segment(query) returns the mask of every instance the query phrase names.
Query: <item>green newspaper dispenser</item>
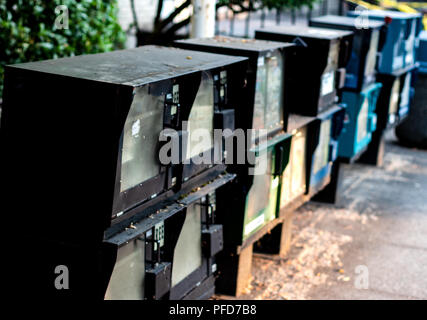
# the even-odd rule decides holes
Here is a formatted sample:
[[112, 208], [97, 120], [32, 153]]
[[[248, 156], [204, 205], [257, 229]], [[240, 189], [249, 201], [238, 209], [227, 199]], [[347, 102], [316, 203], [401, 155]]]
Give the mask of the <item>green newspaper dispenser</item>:
[[254, 235], [271, 221], [277, 217], [277, 202], [279, 190], [280, 178], [289, 160], [291, 138], [291, 134], [281, 134], [269, 140], [251, 148], [248, 155], [252, 158], [253, 166], [243, 165], [235, 180], [217, 191], [217, 222], [223, 224], [224, 232], [224, 242], [228, 248], [244, 245], [245, 242], [251, 243], [250, 238]]
[[247, 239], [269, 222], [273, 220], [277, 217], [277, 203], [279, 195], [279, 190], [280, 178], [284, 169], [289, 161], [289, 157], [291, 140], [289, 136], [280, 136], [271, 143], [258, 146], [250, 151], [254, 152], [257, 164], [263, 173], [253, 175], [253, 183], [246, 198], [244, 219], [243, 240]]
[[217, 206], [217, 218], [216, 223], [223, 224], [224, 248], [216, 258], [220, 275], [215, 284], [217, 292], [230, 295], [239, 295], [243, 286], [247, 281], [247, 273], [251, 266], [252, 246], [259, 239], [275, 224], [279, 213], [278, 202], [280, 187], [280, 179], [283, 172], [288, 163], [291, 144], [291, 135], [284, 133], [277, 136], [250, 149], [249, 157], [253, 159], [254, 166], [243, 166], [235, 179], [216, 192]]

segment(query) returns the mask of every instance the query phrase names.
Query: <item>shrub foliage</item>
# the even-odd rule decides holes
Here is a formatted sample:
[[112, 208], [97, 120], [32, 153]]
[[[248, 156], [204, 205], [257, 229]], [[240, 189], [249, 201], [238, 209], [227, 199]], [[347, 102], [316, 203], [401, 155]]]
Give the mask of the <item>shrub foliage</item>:
[[[125, 35], [117, 21], [117, 0], [18, 0], [12, 1], [0, 0], [0, 98], [2, 94], [4, 65], [83, 54], [109, 51], [123, 46]], [[55, 22], [65, 11], [54, 11], [60, 5], [65, 5], [68, 9], [68, 29], [55, 27]]]

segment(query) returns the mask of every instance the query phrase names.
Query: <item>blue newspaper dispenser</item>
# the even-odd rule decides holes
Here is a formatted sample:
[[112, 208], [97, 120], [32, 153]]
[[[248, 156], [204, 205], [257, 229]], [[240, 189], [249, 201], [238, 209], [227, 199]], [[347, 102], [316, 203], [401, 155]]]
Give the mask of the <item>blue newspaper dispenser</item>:
[[389, 22], [385, 43], [381, 51], [378, 67], [378, 72], [389, 74], [396, 70], [415, 64], [416, 52], [418, 45], [418, 40], [422, 27], [421, 14], [415, 13], [407, 13], [394, 11], [378, 10], [370, 10], [368, 11], [349, 11], [347, 16], [358, 17], [363, 17], [369, 20], [377, 20]]
[[344, 158], [350, 160], [361, 154], [366, 148], [371, 141], [372, 135], [376, 128], [376, 124], [377, 116], [375, 112], [376, 104], [382, 85], [381, 83], [374, 83], [360, 93], [356, 92], [346, 91], [343, 92], [343, 100], [347, 105], [347, 114], [349, 118], [347, 123], [345, 132], [342, 133], [339, 140], [339, 149], [338, 154], [340, 158]]

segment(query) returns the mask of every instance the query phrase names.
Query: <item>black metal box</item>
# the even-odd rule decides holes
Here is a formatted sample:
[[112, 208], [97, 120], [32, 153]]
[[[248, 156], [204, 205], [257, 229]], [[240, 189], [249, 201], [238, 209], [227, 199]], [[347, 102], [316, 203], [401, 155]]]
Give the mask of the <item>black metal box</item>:
[[[46, 239], [84, 243], [90, 241], [98, 242], [102, 240], [104, 230], [114, 221], [124, 218], [128, 212], [144, 202], [151, 201], [174, 185], [179, 190], [182, 183], [193, 189], [191, 179], [205, 170], [215, 170], [216, 165], [195, 164], [190, 158], [188, 164], [163, 164], [159, 159], [159, 135], [165, 128], [180, 132], [185, 131], [184, 120], [189, 123], [188, 131], [205, 124], [213, 131], [215, 112], [228, 114], [228, 110], [239, 107], [228, 103], [227, 94], [233, 88], [243, 87], [246, 58], [151, 46], [134, 49], [6, 66], [2, 122], [2, 154], [14, 155], [4, 161], [2, 179], [10, 191], [6, 202], [14, 208], [20, 201], [18, 213], [23, 220], [33, 220], [32, 228], [37, 230], [37, 235]], [[221, 79], [222, 86], [230, 85], [227, 90], [219, 92]], [[26, 201], [22, 201], [23, 180]], [[205, 148], [210, 152], [213, 148], [213, 143]]]
[[375, 82], [376, 63], [379, 55], [385, 42], [386, 28], [384, 22], [367, 19], [362, 20], [355, 17], [349, 17], [329, 15], [327, 16], [317, 17], [310, 20], [309, 25], [313, 27], [353, 31], [354, 34], [351, 57], [346, 67], [346, 79], [344, 89], [359, 92], [371, 84]]
[[202, 243], [203, 251], [206, 257], [212, 257], [223, 249], [223, 229], [222, 225], [210, 225], [209, 228], [202, 229]]
[[351, 51], [353, 34], [351, 31], [333, 30], [328, 30], [319, 28], [288, 26], [275, 26], [270, 28], [256, 30], [255, 34], [255, 38], [260, 39], [285, 42], [289, 42], [297, 44], [293, 55], [289, 62], [289, 67], [287, 73], [289, 78], [287, 92], [287, 96], [289, 100], [290, 112], [297, 114], [308, 116], [315, 116], [325, 110], [336, 102], [337, 91], [340, 81], [337, 81], [345, 70]]
[[146, 289], [145, 296], [150, 299], [155, 300], [160, 300], [165, 294], [169, 292], [170, 288], [171, 272], [171, 262], [164, 262], [156, 265], [152, 268], [145, 271], [145, 287]]
[[260, 40], [218, 36], [211, 38], [180, 40], [175, 42], [174, 46], [186, 49], [231, 55], [234, 56], [244, 56], [249, 58], [245, 91], [241, 96], [230, 97], [243, 102], [240, 108], [236, 110], [236, 128], [249, 129], [266, 129], [269, 137], [281, 131], [286, 131], [289, 108], [286, 103], [287, 88], [286, 79], [288, 64], [288, 57], [292, 54], [294, 45], [289, 43], [280, 43]]
[[117, 258], [108, 253], [104, 260], [109, 261], [102, 266], [108, 268], [112, 264], [115, 268], [103, 272], [107, 275], [108, 285], [105, 294], [105, 299], [130, 299], [134, 300], [149, 299], [182, 299], [193, 290], [202, 282], [214, 274], [216, 267], [214, 258], [217, 253], [222, 250], [222, 226], [217, 224], [215, 220], [216, 210], [215, 190], [226, 185], [234, 179], [235, 175], [227, 174], [217, 178], [208, 184], [182, 198], [173, 204], [162, 208], [150, 217], [139, 220], [134, 215], [126, 228], [118, 230], [116, 224], [107, 231], [104, 243], [112, 245], [117, 253]]
[[412, 84], [412, 72], [419, 66], [416, 64], [411, 66], [401, 69], [390, 74], [386, 74], [378, 73], [376, 78], [383, 86], [379, 95], [376, 109], [377, 117], [377, 130], [382, 131], [388, 128], [396, 126], [399, 123], [406, 118], [409, 112], [411, 98]]

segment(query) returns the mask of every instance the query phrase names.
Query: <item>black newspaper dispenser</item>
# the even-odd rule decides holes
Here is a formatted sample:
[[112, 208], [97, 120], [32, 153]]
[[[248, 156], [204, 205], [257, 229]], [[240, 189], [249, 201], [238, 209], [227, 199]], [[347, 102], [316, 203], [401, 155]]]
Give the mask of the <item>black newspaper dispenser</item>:
[[[12, 205], [21, 202], [19, 211], [22, 219], [31, 226], [32, 242], [44, 244], [37, 249], [38, 271], [42, 274], [64, 263], [79, 277], [72, 289], [62, 295], [95, 295], [103, 297], [109, 272], [93, 274], [89, 270], [105, 269], [103, 257], [111, 257], [111, 245], [103, 241], [143, 218], [156, 213], [159, 208], [175, 203], [180, 196], [214, 179], [226, 169], [222, 153], [220, 163], [204, 165], [192, 161], [197, 152], [192, 150], [191, 132], [201, 126], [208, 128], [210, 137], [214, 128], [233, 127], [235, 105], [231, 105], [227, 97], [227, 90], [243, 87], [247, 59], [243, 58], [152, 46], [146, 46], [134, 49], [7, 66], [5, 70], [5, 90], [2, 119], [2, 143], [4, 152], [15, 155], [4, 166], [26, 177], [26, 201], [22, 202], [22, 193], [13, 192], [5, 203]], [[159, 149], [171, 139], [178, 143], [181, 157], [179, 163], [163, 164], [159, 158]], [[6, 172], [2, 179], [13, 190], [19, 189], [14, 176]], [[213, 153], [214, 143], [210, 140], [202, 151]], [[52, 282], [39, 278], [41, 289]], [[40, 188], [40, 181], [48, 182], [48, 189]], [[158, 141], [161, 136], [167, 141]], [[30, 154], [33, 161], [27, 161]]]
[[343, 87], [345, 79], [345, 68], [349, 59], [352, 46], [353, 34], [351, 31], [336, 30], [330, 30], [318, 28], [294, 26], [277, 26], [266, 29], [256, 29], [255, 38], [260, 39], [287, 42], [291, 42], [297, 44], [295, 51], [289, 64], [289, 68], [287, 72], [288, 82], [288, 98], [291, 113], [307, 116], [316, 116], [337, 102], [337, 90]]
[[180, 40], [176, 41], [174, 45], [181, 48], [237, 56], [243, 56], [249, 58], [248, 66], [246, 91], [244, 95], [239, 97], [243, 102], [241, 106], [252, 106], [248, 108], [243, 107], [240, 109], [236, 110], [236, 128], [249, 129], [266, 129], [269, 137], [276, 135], [279, 132], [287, 129], [287, 122], [289, 111], [286, 102], [285, 88], [287, 87], [286, 81], [287, 81], [286, 75], [289, 62], [288, 59], [293, 52], [295, 46], [290, 43], [281, 43], [268, 41], [230, 37], [219, 36], [211, 38]]
[[348, 17], [330, 15], [320, 17], [312, 18], [309, 23], [311, 27], [354, 31], [354, 36], [351, 56], [346, 67], [346, 77], [344, 89], [359, 92], [371, 84], [375, 82], [376, 68], [376, 64], [385, 41], [386, 30], [384, 22], [367, 19], [363, 20], [363, 26], [357, 17]]

